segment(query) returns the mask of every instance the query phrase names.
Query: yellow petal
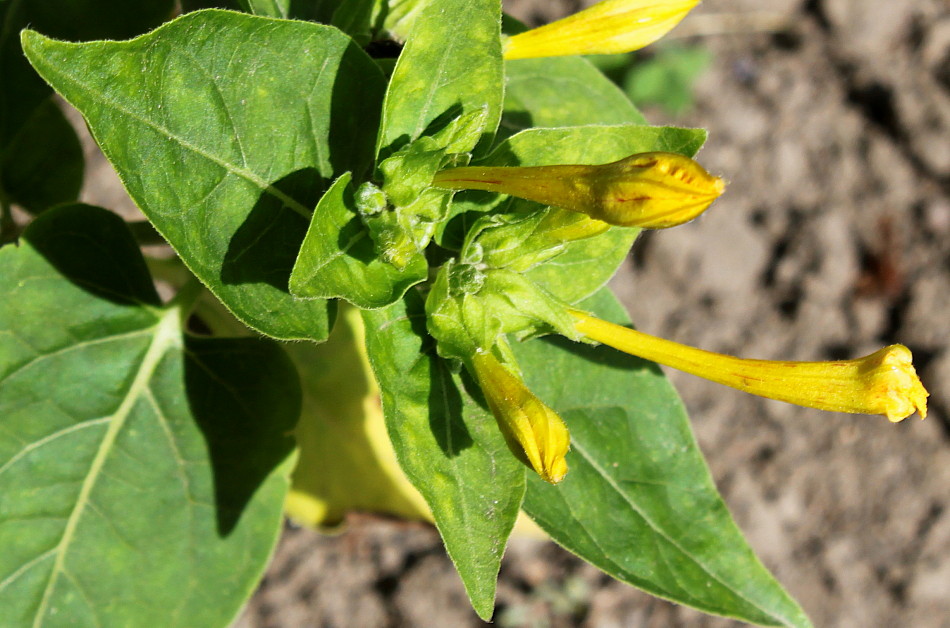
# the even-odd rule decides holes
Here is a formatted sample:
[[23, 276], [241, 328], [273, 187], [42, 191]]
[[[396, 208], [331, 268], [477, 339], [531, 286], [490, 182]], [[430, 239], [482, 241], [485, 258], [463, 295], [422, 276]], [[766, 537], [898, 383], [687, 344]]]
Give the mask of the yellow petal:
[[693, 219], [707, 209], [724, 190], [723, 180], [710, 174], [692, 159], [675, 153], [651, 152], [632, 155], [616, 162], [600, 165], [561, 165], [526, 167], [467, 167], [450, 169], [438, 172], [433, 181], [433, 186], [449, 189], [471, 189], [497, 192], [580, 213], [612, 225], [660, 229], [675, 226]]
[[673, 28], [698, 4], [700, 0], [606, 0], [587, 9], [553, 23], [513, 36], [506, 41], [503, 53], [504, 58], [510, 60], [528, 58], [570, 55], [623, 53], [639, 49], [659, 39]]
[[819, 362], [793, 362], [743, 359], [693, 348], [601, 320], [578, 311], [570, 311], [576, 320], [576, 330], [588, 338], [628, 353], [756, 395], [809, 407], [832, 411], [884, 415], [892, 422], [897, 422], [918, 411], [923, 419], [927, 413], [926, 400], [928, 396], [913, 367], [911, 353], [904, 345], [891, 345], [865, 357], [851, 360]]
[[569, 432], [561, 417], [534, 395], [519, 377], [501, 363], [489, 352], [479, 352], [472, 360], [477, 380], [509, 446], [515, 455], [539, 474], [542, 479], [553, 484], [560, 482], [568, 471], [565, 458], [570, 442]]

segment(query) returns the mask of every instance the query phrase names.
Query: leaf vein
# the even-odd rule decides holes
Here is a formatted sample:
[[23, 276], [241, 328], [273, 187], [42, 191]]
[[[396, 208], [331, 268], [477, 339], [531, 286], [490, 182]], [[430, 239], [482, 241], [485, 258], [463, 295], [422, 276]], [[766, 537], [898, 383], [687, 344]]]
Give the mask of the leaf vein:
[[772, 610], [763, 608], [754, 601], [748, 598], [744, 592], [738, 590], [724, 580], [708, 566], [703, 563], [657, 526], [621, 488], [616, 481], [586, 450], [579, 442], [575, 441], [572, 446], [606, 481], [611, 488], [636, 512], [653, 531], [658, 536], [691, 560], [704, 572], [726, 589], [734, 593], [737, 597], [768, 614], [778, 621], [783, 621], [787, 623], [791, 623], [787, 618], [776, 615]]
[[153, 120], [120, 105], [116, 102], [107, 98], [75, 77], [60, 73], [59, 77], [65, 82], [70, 82], [86, 93], [91, 100], [101, 105], [112, 109], [139, 124], [148, 127], [178, 144], [183, 148], [192, 152], [242, 178], [275, 197], [298, 214], [309, 220], [311, 212], [299, 202], [275, 186], [269, 183], [252, 171], [238, 166], [202, 148], [182, 137], [173, 133], [167, 128]]

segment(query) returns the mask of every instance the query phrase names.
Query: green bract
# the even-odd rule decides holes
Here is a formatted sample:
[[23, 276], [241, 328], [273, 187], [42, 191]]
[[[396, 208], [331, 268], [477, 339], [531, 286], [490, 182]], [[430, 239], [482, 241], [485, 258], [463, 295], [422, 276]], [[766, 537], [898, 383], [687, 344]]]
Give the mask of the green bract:
[[[639, 230], [591, 224], [588, 218], [493, 193], [444, 191], [429, 185], [442, 168], [467, 165], [520, 166], [605, 163], [655, 150], [694, 156], [706, 138], [703, 130], [648, 126], [626, 96], [581, 57], [503, 61], [500, 0], [360, 1], [233, 0], [232, 9], [191, 11], [134, 40], [75, 43], [57, 39], [127, 38], [159, 24], [172, 3], [142, 2], [129, 14], [111, 11], [114, 2], [87, 0], [89, 10], [110, 13], [118, 23], [106, 31], [77, 21], [74, 31], [56, 30], [13, 1], [2, 5], [3, 36], [25, 25], [22, 48], [36, 72], [82, 115], [134, 201], [181, 261], [149, 263], [179, 294], [163, 305], [131, 233], [117, 216], [99, 208], [71, 204], [49, 209], [0, 252], [0, 597], [4, 625], [226, 626], [251, 593], [277, 537], [294, 461], [293, 426], [334, 408], [334, 379], [313, 372], [334, 368], [333, 356], [311, 350], [330, 335], [339, 298], [361, 309], [368, 360], [378, 383], [389, 436], [401, 469], [427, 504], [476, 610], [487, 621], [493, 613], [496, 578], [506, 541], [522, 508], [559, 543], [611, 575], [659, 596], [707, 611], [766, 625], [808, 626], [808, 619], [751, 552], [717, 494], [675, 391], [654, 365], [546, 334], [577, 338], [567, 304], [627, 322], [605, 285], [625, 257]], [[81, 160], [75, 138], [44, 86], [4, 39], [0, 52], [25, 96], [1, 101], [2, 198], [36, 212], [76, 197]], [[514, 455], [465, 363], [479, 351], [495, 351], [567, 425], [572, 435], [567, 477], [556, 486], [541, 481]], [[303, 422], [296, 433], [308, 441], [299, 469], [327, 476], [309, 484], [332, 496], [333, 469], [307, 458], [307, 451], [348, 450], [313, 439], [342, 437], [358, 428]], [[385, 38], [404, 44], [397, 60], [372, 58]], [[412, 513], [414, 505], [394, 497], [378, 506]], [[346, 390], [347, 415], [358, 414], [359, 392]], [[362, 459], [350, 467], [373, 473], [374, 464]], [[351, 350], [345, 368], [360, 368]], [[352, 320], [339, 333], [353, 339]], [[186, 12], [206, 3], [182, 2]], [[49, 144], [67, 147], [51, 157]]]

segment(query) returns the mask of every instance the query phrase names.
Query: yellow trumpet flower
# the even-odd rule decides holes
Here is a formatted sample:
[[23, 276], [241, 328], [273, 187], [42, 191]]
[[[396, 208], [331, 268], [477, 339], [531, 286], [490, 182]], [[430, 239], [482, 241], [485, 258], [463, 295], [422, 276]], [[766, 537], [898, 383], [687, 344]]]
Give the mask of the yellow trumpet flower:
[[470, 189], [497, 192], [580, 213], [612, 225], [659, 229], [675, 226], [693, 219], [707, 209], [724, 191], [725, 184], [721, 178], [711, 175], [692, 159], [675, 153], [650, 152], [633, 155], [612, 163], [599, 165], [562, 165], [523, 167], [465, 167], [443, 170], [435, 175], [432, 186], [456, 190]]
[[818, 409], [842, 412], [886, 415], [891, 422], [898, 422], [918, 411], [923, 419], [927, 413], [926, 400], [928, 396], [913, 367], [911, 353], [904, 345], [891, 345], [865, 357], [851, 360], [819, 362], [792, 362], [743, 359], [693, 348], [601, 320], [579, 311], [571, 310], [577, 331], [585, 337], [628, 353], [756, 395]]
[[570, 443], [569, 432], [561, 417], [533, 394], [527, 387], [524, 382], [489, 352], [478, 352], [472, 360], [476, 378], [511, 450], [523, 462], [532, 468], [547, 482], [555, 484], [562, 480], [568, 469], [565, 459]]
[[528, 58], [573, 55], [622, 53], [640, 49], [659, 39], [673, 29], [701, 0], [606, 0], [587, 9], [547, 25], [512, 36], [504, 43], [503, 56], [508, 60]]

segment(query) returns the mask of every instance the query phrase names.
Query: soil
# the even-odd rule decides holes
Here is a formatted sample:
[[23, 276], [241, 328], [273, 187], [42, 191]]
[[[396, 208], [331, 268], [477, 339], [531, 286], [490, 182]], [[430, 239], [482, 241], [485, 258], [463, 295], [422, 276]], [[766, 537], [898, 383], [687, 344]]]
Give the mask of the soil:
[[[699, 220], [675, 229], [647, 234], [612, 284], [642, 330], [705, 348], [749, 357], [811, 360], [861, 356], [895, 341], [909, 345], [930, 396], [930, 417], [892, 425], [882, 418], [824, 413], [755, 398], [672, 371], [716, 480], [737, 521], [760, 556], [820, 627], [950, 626], [950, 158], [950, 5], [941, 0], [709, 0], [673, 34], [712, 51], [714, 62], [698, 81], [694, 110], [677, 118], [646, 108], [651, 122], [706, 127], [711, 136], [699, 159], [711, 171], [731, 181], [726, 194]], [[236, 624], [238, 628], [480, 626], [434, 528], [360, 515], [351, 517], [346, 533], [332, 537], [288, 526], [266, 579]], [[501, 626], [684, 627], [739, 625], [652, 598], [613, 580], [547, 541], [513, 539], [502, 566], [495, 623]], [[540, 0], [505, 3], [509, 11], [529, 22], [543, 22], [576, 9], [582, 2]], [[87, 198], [115, 208], [120, 199]]]

